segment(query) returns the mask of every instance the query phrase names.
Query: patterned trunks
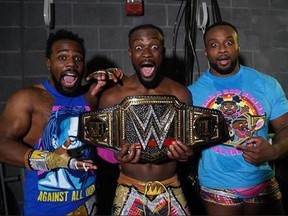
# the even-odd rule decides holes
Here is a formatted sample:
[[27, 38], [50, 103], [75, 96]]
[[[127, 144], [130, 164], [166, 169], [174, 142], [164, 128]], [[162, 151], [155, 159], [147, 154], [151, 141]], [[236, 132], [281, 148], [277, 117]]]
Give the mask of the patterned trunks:
[[253, 187], [242, 189], [235, 189], [231, 190], [227, 189], [214, 189], [201, 186], [200, 195], [203, 200], [221, 205], [228, 206], [236, 206], [240, 205], [244, 203], [259, 203], [257, 204], [265, 203], [269, 203], [269, 202], [281, 199], [282, 196], [277, 182], [275, 178], [266, 181], [260, 184]]
[[118, 181], [118, 185], [116, 191], [116, 195], [114, 199], [113, 210], [113, 215], [168, 215], [174, 216], [172, 215], [190, 215], [187, 202], [184, 196], [177, 177], [175, 176], [169, 179], [162, 181], [158, 181], [142, 182], [124, 175], [121, 173]]

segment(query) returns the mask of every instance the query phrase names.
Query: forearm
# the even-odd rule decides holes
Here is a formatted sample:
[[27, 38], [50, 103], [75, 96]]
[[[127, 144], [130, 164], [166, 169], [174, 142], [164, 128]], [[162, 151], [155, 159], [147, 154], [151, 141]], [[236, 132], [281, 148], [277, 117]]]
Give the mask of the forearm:
[[31, 147], [27, 145], [12, 139], [6, 138], [0, 138], [0, 162], [3, 163], [19, 167], [33, 170], [37, 170], [48, 171], [57, 168], [61, 168], [78, 169], [76, 166], [77, 160], [68, 156], [68, 154], [61, 154], [59, 155], [53, 152], [44, 151], [36, 150]]
[[11, 140], [7, 138], [1, 138], [0, 141], [0, 162], [3, 163], [19, 167], [25, 167], [24, 161], [23, 159], [25, 155], [26, 151], [30, 149], [29, 146], [14, 140]]
[[68, 154], [60, 154], [60, 155], [53, 152], [43, 151], [39, 150], [35, 150], [29, 149], [25, 154], [24, 158], [25, 168], [32, 170], [36, 170], [49, 171], [57, 168], [61, 168], [78, 169], [77, 165], [77, 160], [74, 158], [69, 157]]
[[273, 141], [273, 145], [275, 148], [277, 153], [276, 154], [276, 158], [274, 159], [280, 159], [288, 156], [288, 126], [287, 126], [277, 133], [276, 133], [275, 137]]

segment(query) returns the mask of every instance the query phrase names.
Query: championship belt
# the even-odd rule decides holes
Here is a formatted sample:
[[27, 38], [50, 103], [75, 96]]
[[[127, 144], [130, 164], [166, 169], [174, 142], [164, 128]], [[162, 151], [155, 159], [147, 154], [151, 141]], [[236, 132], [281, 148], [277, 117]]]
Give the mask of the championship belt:
[[118, 105], [108, 108], [92, 111], [85, 112], [80, 115], [79, 123], [78, 134], [80, 140], [89, 144], [111, 148], [115, 150], [120, 150], [124, 142], [142, 149], [140, 162], [147, 163], [157, 163], [168, 159], [167, 153], [168, 147], [171, 143], [177, 139], [181, 140], [187, 145], [194, 147], [202, 146], [203, 147], [213, 144], [226, 142], [229, 138], [228, 129], [226, 125], [224, 117], [220, 111], [212, 109], [186, 105], [173, 96], [159, 95], [145, 95], [141, 96], [133, 96], [127, 97]]

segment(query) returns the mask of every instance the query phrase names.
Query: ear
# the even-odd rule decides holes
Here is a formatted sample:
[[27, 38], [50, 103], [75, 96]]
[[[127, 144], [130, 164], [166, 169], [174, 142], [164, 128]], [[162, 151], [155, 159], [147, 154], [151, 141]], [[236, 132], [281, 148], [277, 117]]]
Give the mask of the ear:
[[207, 56], [207, 52], [205, 48], [204, 51], [204, 55]]
[[48, 58], [46, 58], [46, 66], [48, 71], [52, 70], [51, 69], [51, 60]]
[[131, 49], [129, 47], [128, 52], [129, 56], [131, 57], [132, 56]]

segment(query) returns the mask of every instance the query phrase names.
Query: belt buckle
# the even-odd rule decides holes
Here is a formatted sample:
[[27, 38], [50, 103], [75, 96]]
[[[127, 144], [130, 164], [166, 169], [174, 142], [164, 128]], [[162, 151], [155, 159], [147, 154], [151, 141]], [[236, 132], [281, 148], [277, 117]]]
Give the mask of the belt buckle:
[[154, 181], [150, 182], [152, 181], [148, 182], [145, 185], [144, 191], [144, 195], [149, 196], [156, 196], [161, 194], [165, 192], [166, 191], [166, 187], [162, 184], [161, 183], [156, 181]]

